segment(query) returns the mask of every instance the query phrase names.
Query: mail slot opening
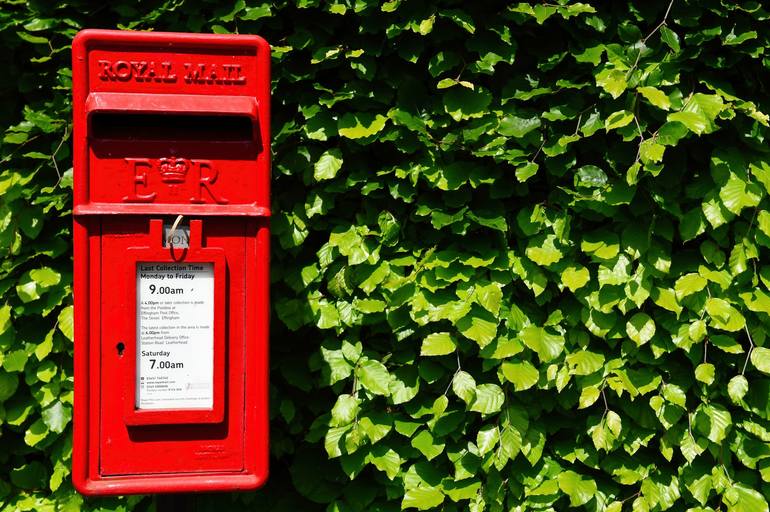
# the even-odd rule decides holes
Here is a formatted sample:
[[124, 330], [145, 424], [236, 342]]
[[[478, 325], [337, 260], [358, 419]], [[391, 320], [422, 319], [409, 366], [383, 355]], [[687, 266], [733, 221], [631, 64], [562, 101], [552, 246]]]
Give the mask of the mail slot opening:
[[255, 140], [252, 118], [242, 115], [193, 115], [126, 113], [92, 113], [90, 117], [90, 136], [96, 139], [115, 140], [170, 140], [201, 141], [221, 141], [250, 142]]

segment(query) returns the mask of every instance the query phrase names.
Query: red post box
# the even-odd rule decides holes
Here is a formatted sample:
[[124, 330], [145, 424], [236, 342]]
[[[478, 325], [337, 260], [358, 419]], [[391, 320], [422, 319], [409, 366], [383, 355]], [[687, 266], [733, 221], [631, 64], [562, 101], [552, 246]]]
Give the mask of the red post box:
[[73, 41], [74, 169], [75, 400], [73, 459], [73, 483], [81, 493], [92, 495], [252, 489], [266, 481], [268, 464], [268, 346], [270, 106], [269, 46], [261, 37], [85, 30]]

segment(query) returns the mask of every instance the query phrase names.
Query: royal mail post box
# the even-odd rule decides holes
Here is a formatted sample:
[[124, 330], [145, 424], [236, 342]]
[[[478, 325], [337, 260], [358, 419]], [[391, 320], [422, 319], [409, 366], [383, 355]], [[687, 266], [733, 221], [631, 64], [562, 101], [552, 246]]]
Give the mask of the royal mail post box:
[[261, 37], [85, 30], [73, 41], [74, 165], [75, 387], [73, 482], [79, 492], [90, 495], [253, 489], [265, 482], [268, 466], [268, 400], [269, 146], [269, 46]]

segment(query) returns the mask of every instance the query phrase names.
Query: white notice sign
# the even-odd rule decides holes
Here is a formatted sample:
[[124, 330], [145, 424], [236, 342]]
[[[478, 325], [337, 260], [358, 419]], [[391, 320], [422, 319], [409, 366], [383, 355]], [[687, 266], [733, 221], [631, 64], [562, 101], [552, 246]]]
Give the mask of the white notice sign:
[[141, 409], [213, 409], [214, 276], [212, 263], [174, 263], [138, 262], [137, 267], [136, 283], [137, 289], [137, 345], [136, 408]]

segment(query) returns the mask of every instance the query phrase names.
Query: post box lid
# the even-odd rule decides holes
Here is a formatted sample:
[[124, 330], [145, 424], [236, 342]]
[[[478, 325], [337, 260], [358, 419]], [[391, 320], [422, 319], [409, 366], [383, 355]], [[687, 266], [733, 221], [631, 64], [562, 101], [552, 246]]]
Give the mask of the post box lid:
[[270, 214], [269, 191], [270, 153], [270, 101], [269, 45], [262, 38], [255, 36], [87, 30], [78, 34], [73, 43], [74, 161], [74, 215], [135, 214], [236, 215], [265, 216]]

